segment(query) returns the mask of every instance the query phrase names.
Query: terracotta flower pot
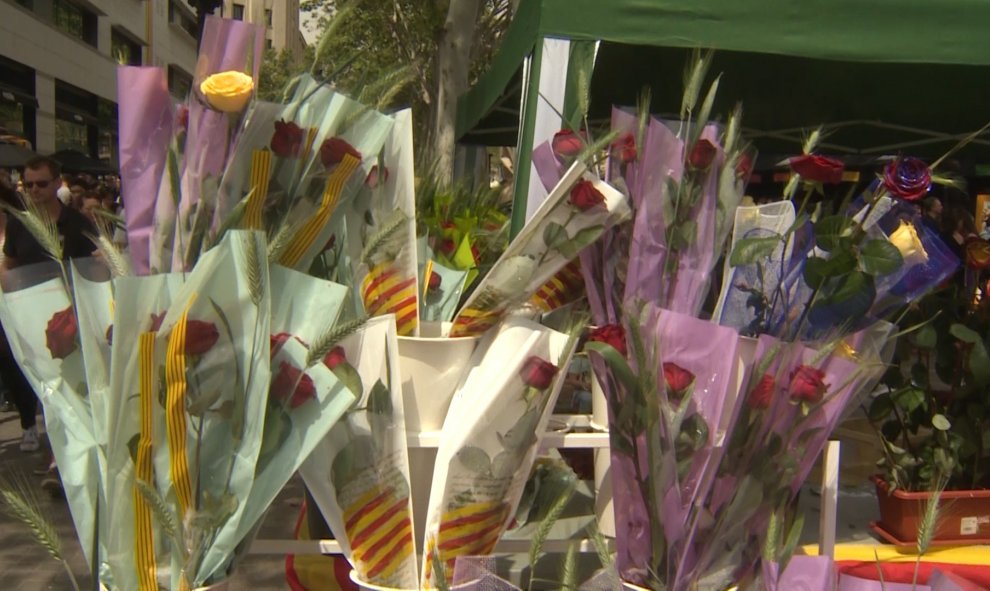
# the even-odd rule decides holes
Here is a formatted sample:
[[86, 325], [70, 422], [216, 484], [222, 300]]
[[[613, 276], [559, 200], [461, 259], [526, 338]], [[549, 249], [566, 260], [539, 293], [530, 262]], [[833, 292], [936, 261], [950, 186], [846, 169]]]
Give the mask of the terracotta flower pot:
[[[936, 545], [983, 544], [990, 543], [990, 490], [946, 491], [941, 492], [938, 524], [933, 538]], [[932, 492], [909, 492], [897, 490], [890, 494], [888, 484], [878, 475], [870, 478], [875, 482], [881, 518], [870, 526], [885, 540], [895, 545], [914, 547], [917, 542], [918, 526], [922, 519]]]

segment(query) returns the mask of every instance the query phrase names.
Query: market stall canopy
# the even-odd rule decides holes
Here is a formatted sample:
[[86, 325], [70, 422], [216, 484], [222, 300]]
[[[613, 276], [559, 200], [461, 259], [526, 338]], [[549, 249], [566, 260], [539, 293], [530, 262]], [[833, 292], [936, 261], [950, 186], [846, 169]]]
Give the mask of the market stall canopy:
[[96, 159], [90, 157], [76, 150], [62, 150], [51, 154], [50, 157], [59, 162], [65, 172], [74, 173], [79, 173], [83, 172], [97, 174], [113, 173], [117, 171], [108, 164]]
[[[857, 0], [611, 0], [523, 0], [489, 70], [460, 101], [457, 126], [460, 142], [516, 146], [523, 81], [522, 64], [544, 38], [601, 41], [591, 81], [590, 119], [607, 120], [611, 105], [633, 105], [642, 86], [653, 88], [653, 112], [663, 114], [677, 113], [680, 101], [682, 72], [693, 47], [717, 49], [711, 74], [723, 73], [715, 113], [727, 113], [736, 101], [743, 102], [746, 133], [763, 153], [792, 153], [798, 151], [806, 130], [825, 123], [831, 132], [821, 150], [841, 154], [879, 154], [903, 152], [935, 156], [990, 121], [990, 38], [984, 29], [990, 20], [990, 3], [977, 0], [876, 0], [868, 3]], [[990, 140], [977, 140], [966, 153], [990, 161]]]
[[37, 155], [35, 152], [21, 145], [13, 143], [0, 143], [0, 168], [20, 168], [31, 158]]

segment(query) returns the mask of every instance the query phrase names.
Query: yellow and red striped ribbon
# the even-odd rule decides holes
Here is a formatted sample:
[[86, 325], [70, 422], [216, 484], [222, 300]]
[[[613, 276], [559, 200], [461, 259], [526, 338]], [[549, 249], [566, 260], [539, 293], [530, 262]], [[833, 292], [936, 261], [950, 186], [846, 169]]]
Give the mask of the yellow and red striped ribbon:
[[267, 198], [271, 175], [271, 164], [272, 152], [266, 149], [252, 151], [252, 163], [249, 182], [251, 192], [245, 210], [245, 226], [249, 229], [259, 230], [264, 229], [262, 215], [264, 203]]
[[[154, 358], [154, 347], [156, 332], [147, 332], [139, 335], [139, 369], [140, 429], [135, 462], [135, 481], [142, 481], [153, 486], [152, 455], [152, 412], [155, 398], [153, 388], [155, 371]], [[135, 566], [138, 576], [139, 590], [144, 591], [154, 591], [158, 590], [151, 509], [135, 482], [132, 492], [135, 512]]]
[[334, 170], [328, 180], [324, 191], [320, 208], [303, 226], [290, 243], [281, 257], [279, 262], [284, 266], [294, 268], [309, 249], [319, 234], [329, 221], [332, 214], [337, 205], [345, 183], [360, 164], [360, 160], [347, 153]]
[[[453, 571], [455, 561], [457, 556], [486, 555], [493, 552], [500, 536], [509, 511], [508, 505], [498, 501], [485, 501], [472, 503], [443, 512], [437, 537], [429, 536], [426, 556], [432, 555], [434, 550], [438, 551], [439, 558], [448, 572]], [[431, 561], [426, 561], [427, 565], [423, 573], [424, 582], [430, 582], [432, 575]]]
[[397, 331], [398, 336], [408, 336], [414, 334], [418, 321], [418, 313], [415, 277], [404, 277], [388, 263], [382, 263], [372, 268], [362, 281], [362, 299], [367, 313], [371, 316], [378, 316], [391, 313], [395, 314]]
[[173, 328], [168, 340], [165, 365], [167, 386], [166, 409], [166, 428], [168, 437], [170, 457], [170, 475], [178, 502], [180, 519], [184, 517], [192, 503], [192, 489], [187, 456], [186, 396], [187, 390], [185, 349], [188, 312], [195, 299], [195, 293], [190, 299], [184, 311]]
[[409, 510], [409, 496], [399, 497], [392, 488], [375, 485], [344, 510], [345, 528], [352, 550], [355, 567], [367, 581], [385, 583], [412, 553], [412, 522]]
[[453, 338], [460, 337], [467, 337], [481, 335], [499, 322], [504, 313], [502, 310], [485, 310], [474, 308], [469, 308], [462, 311], [455, 319], [449, 336]]
[[544, 313], [549, 312], [579, 298], [583, 293], [583, 276], [581, 275], [580, 264], [579, 260], [574, 260], [556, 274], [534, 294], [529, 303], [539, 307]]

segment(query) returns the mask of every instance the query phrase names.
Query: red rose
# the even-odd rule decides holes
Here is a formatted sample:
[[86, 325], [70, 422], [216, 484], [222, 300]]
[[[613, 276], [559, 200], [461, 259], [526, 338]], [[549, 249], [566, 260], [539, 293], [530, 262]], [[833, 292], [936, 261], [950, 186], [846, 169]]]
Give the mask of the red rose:
[[765, 409], [769, 407], [772, 401], [775, 384], [774, 377], [770, 374], [765, 374], [760, 380], [750, 393], [747, 402], [751, 409]]
[[352, 146], [346, 141], [340, 138], [333, 137], [325, 140], [320, 147], [320, 157], [324, 167], [329, 168], [339, 163], [344, 159], [345, 155], [350, 155], [358, 160], [362, 160], [362, 155]]
[[[367, 176], [365, 182], [366, 186], [372, 189], [377, 188], [379, 181], [379, 169], [378, 165], [374, 165]], [[383, 180], [387, 182], [389, 178], [389, 170], [386, 166], [381, 175]]]
[[176, 124], [178, 131], [183, 132], [187, 131], [188, 127], [189, 111], [185, 104], [178, 107], [176, 114]]
[[113, 325], [111, 324], [108, 328], [105, 334], [105, 338], [108, 345], [108, 346], [112, 346], [113, 336]]
[[754, 163], [751, 154], [744, 152], [740, 156], [735, 169], [736, 177], [744, 181], [748, 181], [751, 177], [754, 166]]
[[323, 249], [323, 253], [330, 250], [335, 246], [336, 236], [335, 234], [332, 234], [329, 239], [325, 245]]
[[212, 323], [196, 320], [188, 320], [186, 326], [185, 355], [201, 355], [207, 352], [215, 345], [219, 338], [219, 334], [216, 326]]
[[682, 397], [688, 388], [692, 386], [695, 380], [695, 375], [689, 371], [672, 362], [666, 362], [662, 364], [662, 368], [667, 390], [669, 394], [673, 394], [678, 398]]
[[603, 194], [597, 190], [592, 182], [585, 180], [580, 180], [572, 189], [570, 193], [570, 203], [582, 211], [586, 211], [603, 203], [605, 199]]
[[272, 381], [270, 391], [271, 396], [280, 402], [287, 403], [290, 408], [297, 408], [308, 401], [316, 398], [315, 386], [312, 378], [284, 360], [280, 364], [278, 372]]
[[559, 369], [551, 363], [536, 356], [530, 356], [525, 362], [520, 370], [519, 374], [525, 384], [534, 388], [541, 390], [548, 388], [552, 382], [554, 377]]
[[480, 262], [480, 252], [476, 244], [472, 244], [470, 249], [474, 263], [477, 264]]
[[274, 358], [278, 352], [291, 336], [289, 333], [283, 332], [278, 334], [270, 336], [270, 359]]
[[829, 184], [836, 184], [841, 182], [845, 164], [840, 160], [818, 155], [803, 155], [790, 158], [788, 162], [793, 171], [805, 180]]
[[805, 402], [813, 404], [820, 402], [823, 398], [828, 387], [824, 382], [825, 372], [816, 368], [805, 365], [801, 365], [795, 369], [791, 375], [791, 379], [789, 388], [791, 400], [797, 402]]
[[456, 245], [454, 241], [450, 239], [444, 239], [439, 246], [439, 250], [443, 253], [449, 255], [453, 254], [456, 248]]
[[590, 333], [588, 339], [589, 341], [606, 343], [614, 348], [624, 357], [627, 355], [627, 348], [625, 338], [624, 330], [621, 325], [614, 324], [607, 325], [597, 328]]
[[281, 120], [274, 123], [274, 132], [271, 140], [270, 147], [273, 153], [277, 156], [283, 158], [289, 158], [298, 156], [303, 146], [305, 131], [294, 122], [286, 122]]
[[627, 164], [637, 159], [637, 149], [634, 137], [632, 133], [626, 133], [621, 136], [615, 141], [611, 145], [613, 153], [618, 157], [623, 164]]
[[927, 194], [931, 185], [931, 170], [924, 162], [916, 158], [908, 157], [906, 158], [898, 158], [885, 167], [883, 180], [885, 189], [893, 195], [907, 201], [917, 201]]
[[428, 291], [434, 291], [440, 288], [442, 281], [441, 277], [436, 271], [432, 271], [428, 281]]
[[46, 345], [54, 359], [66, 359], [77, 347], [78, 326], [72, 305], [54, 314], [48, 322], [46, 328]]
[[716, 155], [718, 150], [716, 146], [706, 139], [698, 139], [695, 143], [691, 150], [688, 160], [689, 166], [694, 169], [703, 170], [707, 169], [712, 163]]
[[342, 363], [346, 363], [347, 361], [346, 355], [344, 349], [340, 346], [336, 346], [327, 353], [323, 360], [324, 364], [330, 369], [332, 370]]
[[584, 146], [584, 140], [582, 136], [568, 129], [563, 129], [555, 134], [551, 141], [551, 146], [552, 150], [557, 157], [561, 159], [573, 158], [580, 153]]

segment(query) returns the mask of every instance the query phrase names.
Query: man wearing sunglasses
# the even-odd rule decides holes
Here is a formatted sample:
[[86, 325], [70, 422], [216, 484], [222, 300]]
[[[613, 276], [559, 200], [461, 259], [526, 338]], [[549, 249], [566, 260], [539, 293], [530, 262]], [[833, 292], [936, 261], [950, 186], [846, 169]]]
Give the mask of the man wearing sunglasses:
[[[57, 197], [58, 190], [62, 183], [60, 165], [52, 159], [42, 156], [38, 156], [26, 161], [23, 177], [23, 185], [26, 196], [38, 210], [47, 214], [50, 219], [54, 219], [63, 240], [63, 259], [91, 256], [95, 249], [93, 243], [85, 234], [95, 235], [95, 229], [86, 217], [78, 211], [64, 205]], [[50, 260], [47, 253], [30, 232], [14, 216], [8, 216], [3, 251], [4, 255], [3, 268], [8, 269]]]

